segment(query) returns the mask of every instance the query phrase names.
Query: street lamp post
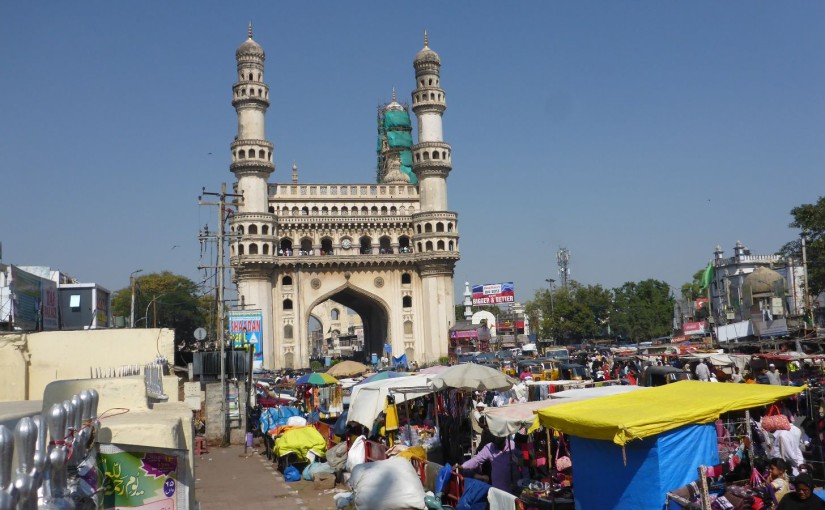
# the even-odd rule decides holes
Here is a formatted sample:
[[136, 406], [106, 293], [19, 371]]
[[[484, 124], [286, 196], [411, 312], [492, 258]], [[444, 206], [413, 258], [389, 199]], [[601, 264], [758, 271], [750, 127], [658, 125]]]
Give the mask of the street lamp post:
[[806, 248], [808, 232], [803, 230], [800, 235], [801, 239], [801, 245], [804, 276], [804, 292], [805, 314], [810, 320], [813, 326], [813, 312], [810, 301], [810, 297], [808, 285], [808, 274], [807, 261]]
[[548, 284], [549, 282], [550, 294], [551, 314], [554, 314], [554, 299], [553, 295], [555, 279], [545, 279], [545, 280]]
[[135, 275], [143, 271], [142, 269], [138, 269], [130, 274], [131, 299], [130, 316], [130, 328], [134, 328], [135, 324], [135, 284], [136, 282]]

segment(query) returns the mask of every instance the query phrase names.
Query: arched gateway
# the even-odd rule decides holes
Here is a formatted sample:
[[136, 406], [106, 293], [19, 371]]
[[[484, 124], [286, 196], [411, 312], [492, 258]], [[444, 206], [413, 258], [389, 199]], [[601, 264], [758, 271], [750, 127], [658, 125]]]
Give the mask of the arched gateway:
[[382, 353], [387, 343], [396, 357], [406, 353], [409, 361], [433, 362], [447, 353], [448, 331], [454, 322], [453, 268], [459, 258], [457, 214], [448, 210], [446, 180], [451, 168], [451, 147], [442, 140], [442, 115], [446, 108], [445, 92], [440, 87], [440, 57], [425, 44], [414, 60], [416, 87], [412, 93], [412, 110], [418, 119], [418, 143], [413, 145], [408, 109], [393, 99], [381, 109], [378, 183], [354, 184], [299, 184], [294, 164], [291, 184], [270, 184], [267, 179], [274, 170], [273, 144], [266, 139], [264, 114], [269, 106], [269, 90], [264, 80], [264, 50], [252, 38], [251, 25], [248, 39], [237, 50], [238, 81], [233, 86], [233, 103], [238, 115], [238, 134], [231, 146], [232, 158], [230, 169], [237, 178], [236, 189], [244, 198], [237, 205], [238, 212], [230, 216], [230, 259], [241, 301], [247, 309], [261, 309], [263, 319], [262, 346], [264, 367], [272, 369], [308, 367], [312, 349], [308, 341], [309, 318], [317, 305], [329, 299], [355, 311], [364, 323], [364, 357]]

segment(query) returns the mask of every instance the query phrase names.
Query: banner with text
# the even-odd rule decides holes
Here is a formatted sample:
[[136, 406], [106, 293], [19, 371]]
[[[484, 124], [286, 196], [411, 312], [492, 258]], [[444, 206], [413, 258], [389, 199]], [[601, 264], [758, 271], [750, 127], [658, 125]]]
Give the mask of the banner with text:
[[493, 284], [473, 285], [472, 290], [473, 305], [494, 305], [514, 302], [514, 286], [513, 282], [504, 282], [506, 283]]
[[229, 334], [234, 347], [238, 349], [244, 348], [251, 345], [254, 350], [254, 367], [261, 367], [263, 360], [262, 323], [262, 310], [246, 310], [244, 311], [230, 311], [228, 315], [229, 317]]
[[103, 510], [132, 508], [144, 510], [172, 510], [181, 509], [180, 502], [182, 494], [179, 485], [177, 473], [179, 460], [178, 456], [161, 453], [153, 453], [122, 451], [107, 454], [102, 451], [98, 457], [98, 468], [103, 474]]
[[683, 324], [683, 329], [684, 335], [705, 335], [705, 322], [687, 322]]

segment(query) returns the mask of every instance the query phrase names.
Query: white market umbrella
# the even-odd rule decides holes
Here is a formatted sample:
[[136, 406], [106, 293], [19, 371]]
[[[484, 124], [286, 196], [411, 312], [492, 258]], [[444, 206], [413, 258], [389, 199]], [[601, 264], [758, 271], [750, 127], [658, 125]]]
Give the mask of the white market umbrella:
[[433, 378], [432, 383], [436, 389], [452, 388], [473, 391], [496, 390], [501, 391], [510, 390], [514, 384], [519, 384], [518, 380], [510, 377], [498, 370], [485, 366], [472, 363], [464, 363], [448, 368]]
[[391, 392], [394, 396], [396, 404], [432, 393], [433, 389], [429, 383], [432, 376], [424, 374], [405, 377], [385, 379], [353, 386], [350, 401], [347, 418], [348, 422], [356, 422], [366, 427], [371, 428], [381, 412], [385, 411], [386, 403], [386, 398]]

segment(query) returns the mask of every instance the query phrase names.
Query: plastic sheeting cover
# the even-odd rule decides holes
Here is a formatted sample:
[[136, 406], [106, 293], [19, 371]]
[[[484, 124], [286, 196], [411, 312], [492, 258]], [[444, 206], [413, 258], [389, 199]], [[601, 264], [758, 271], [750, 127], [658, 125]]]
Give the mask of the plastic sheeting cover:
[[384, 129], [399, 128], [411, 128], [411, 121], [408, 112], [404, 111], [396, 111], [393, 110], [389, 111], [384, 111], [383, 124]]
[[802, 392], [804, 388], [767, 385], [716, 383], [693, 381], [681, 381], [643, 391], [615, 395], [561, 405], [541, 410], [538, 414], [541, 424], [572, 436], [611, 441], [619, 445], [624, 445], [635, 439], [648, 437], [689, 424], [709, 423], [716, 420], [722, 413], [766, 405]]
[[386, 134], [389, 146], [392, 148], [410, 148], [412, 145], [412, 136], [410, 132], [406, 131], [388, 131]]

